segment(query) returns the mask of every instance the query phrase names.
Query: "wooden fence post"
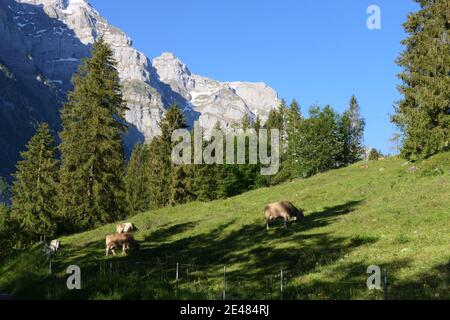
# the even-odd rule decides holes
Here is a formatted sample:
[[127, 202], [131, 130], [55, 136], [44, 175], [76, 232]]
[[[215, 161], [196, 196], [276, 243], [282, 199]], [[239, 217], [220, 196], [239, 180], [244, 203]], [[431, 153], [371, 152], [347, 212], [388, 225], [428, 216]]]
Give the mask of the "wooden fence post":
[[388, 291], [389, 282], [388, 281], [388, 272], [386, 268], [385, 267], [384, 280], [384, 286], [383, 284], [384, 292], [384, 298], [385, 300], [389, 300]]
[[283, 293], [284, 287], [283, 289], [284, 281], [284, 276], [283, 269], [281, 269], [280, 276], [280, 300], [283, 300], [284, 298]]
[[176, 266], [176, 299], [178, 299], [178, 290], [179, 274], [179, 263], [177, 263]]
[[226, 300], [227, 282], [227, 273], [226, 266], [224, 266], [224, 276], [223, 293], [223, 300]]

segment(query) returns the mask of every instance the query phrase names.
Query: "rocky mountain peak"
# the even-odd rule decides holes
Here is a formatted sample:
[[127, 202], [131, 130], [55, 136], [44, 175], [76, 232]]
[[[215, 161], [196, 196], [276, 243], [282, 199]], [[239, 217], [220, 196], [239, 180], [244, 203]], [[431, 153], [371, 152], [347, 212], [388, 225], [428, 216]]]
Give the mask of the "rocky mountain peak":
[[153, 62], [153, 66], [159, 70], [163, 73], [163, 69], [169, 71], [168, 78], [173, 77], [182, 76], [185, 74], [189, 76], [191, 75], [189, 68], [179, 59], [171, 52], [164, 52], [158, 57], [154, 58]]
[[192, 73], [186, 65], [172, 53], [166, 52], [153, 60], [153, 65], [161, 82], [170, 86], [171, 90], [178, 94], [186, 100], [185, 108], [197, 114], [196, 120], [208, 131], [214, 128], [215, 124], [218, 122], [225, 128], [231, 127], [231, 125], [240, 121], [246, 114], [253, 120], [258, 114], [263, 122], [267, 119], [270, 110], [278, 106], [279, 102], [277, 93], [265, 83], [235, 82], [221, 82]]
[[189, 92], [193, 84], [191, 80], [191, 73], [187, 66], [172, 53], [166, 52], [158, 57], [154, 58], [153, 62], [153, 66], [156, 70], [160, 81], [170, 86], [172, 90], [179, 94], [188, 101], [191, 99]]

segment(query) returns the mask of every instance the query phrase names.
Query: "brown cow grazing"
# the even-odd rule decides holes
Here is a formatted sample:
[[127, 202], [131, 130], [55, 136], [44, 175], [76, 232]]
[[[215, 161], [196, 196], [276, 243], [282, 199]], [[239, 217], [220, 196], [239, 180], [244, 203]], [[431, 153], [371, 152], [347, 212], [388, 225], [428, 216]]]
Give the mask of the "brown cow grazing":
[[114, 248], [115, 249], [121, 246], [122, 248], [122, 255], [126, 255], [126, 251], [130, 249], [132, 247], [137, 247], [139, 246], [137, 242], [131, 234], [123, 233], [120, 234], [115, 234], [106, 236], [106, 241], [105, 239], [106, 247], [106, 253], [105, 251], [106, 256], [108, 256], [110, 251], [116, 256]]
[[287, 222], [291, 220], [295, 221], [300, 220], [304, 218], [304, 214], [302, 210], [296, 208], [291, 202], [283, 201], [269, 204], [265, 206], [264, 212], [266, 221], [267, 231], [270, 227], [269, 224], [272, 220], [283, 219], [284, 221], [284, 227], [287, 228]]

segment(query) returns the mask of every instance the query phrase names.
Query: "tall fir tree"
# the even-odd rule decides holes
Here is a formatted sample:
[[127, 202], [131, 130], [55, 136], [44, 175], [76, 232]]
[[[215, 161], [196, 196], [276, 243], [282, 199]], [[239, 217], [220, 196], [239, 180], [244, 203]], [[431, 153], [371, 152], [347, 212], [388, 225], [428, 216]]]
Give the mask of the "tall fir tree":
[[170, 205], [173, 206], [180, 204], [186, 203], [195, 199], [195, 193], [192, 187], [192, 181], [191, 183], [192, 176], [190, 173], [191, 165], [173, 165], [172, 169], [170, 185], [169, 202]]
[[[205, 202], [214, 200], [218, 198], [217, 191], [219, 182], [217, 178], [220, 171], [219, 165], [215, 164], [208, 164], [204, 163], [200, 165], [196, 164], [189, 166], [191, 175], [189, 185], [195, 196], [195, 200]], [[210, 144], [214, 142], [214, 138], [207, 139], [204, 135], [203, 137], [203, 151]], [[192, 160], [194, 160], [194, 137], [192, 134]], [[221, 130], [219, 121], [217, 122], [213, 129], [219, 131]], [[215, 149], [210, 156], [215, 157]]]
[[150, 183], [151, 183], [150, 176], [150, 169], [148, 165], [151, 157], [149, 145], [138, 143], [134, 148], [129, 161], [126, 174], [125, 181], [127, 196], [127, 202], [131, 213], [138, 213], [146, 211], [150, 209], [151, 198]]
[[39, 126], [35, 135], [31, 139], [26, 147], [26, 151], [21, 153], [22, 160], [17, 163], [17, 170], [14, 176], [12, 213], [12, 217], [17, 223], [20, 228], [21, 238], [25, 241], [31, 241], [36, 240], [41, 236], [54, 237], [57, 233], [57, 190], [59, 163], [57, 159], [55, 142], [47, 124], [44, 123]]
[[244, 183], [244, 178], [242, 170], [240, 170], [239, 165], [225, 164], [220, 166], [220, 171], [218, 175], [219, 182], [218, 189], [217, 193], [219, 198], [226, 198], [234, 196], [241, 194], [245, 190]]
[[184, 185], [184, 180], [187, 176], [184, 170], [173, 164], [171, 157], [173, 148], [175, 143], [172, 139], [172, 133], [177, 129], [187, 128], [184, 117], [178, 106], [173, 104], [165, 114], [160, 126], [161, 134], [153, 139], [150, 145], [150, 151], [151, 157], [150, 161], [151, 199], [151, 203], [152, 207], [163, 207], [172, 204], [186, 202], [184, 197], [188, 197], [188, 193]]
[[408, 159], [415, 160], [426, 157], [450, 149], [450, 38], [449, 34], [450, 24], [450, 8], [448, 0], [415, 0], [421, 7], [418, 12], [410, 14], [404, 28], [408, 36], [402, 43], [406, 48], [396, 62], [404, 69], [398, 76], [402, 81], [399, 91], [403, 95], [403, 99], [396, 105], [396, 113], [393, 117], [393, 121], [400, 128], [404, 135], [402, 155]]
[[296, 145], [295, 140], [296, 140], [299, 126], [302, 119], [300, 107], [297, 101], [294, 99], [290, 105], [290, 106], [287, 112], [286, 121], [286, 131], [288, 142], [288, 149], [291, 143], [292, 147]]
[[343, 166], [355, 163], [363, 159], [365, 154], [364, 139], [365, 120], [362, 118], [359, 104], [355, 96], [353, 95], [350, 100], [349, 107], [344, 113], [339, 124], [340, 128], [340, 138], [342, 142], [342, 152], [339, 161], [341, 166]]
[[[222, 142], [222, 151], [223, 149], [222, 162], [224, 164], [214, 164], [210, 165], [208, 171], [202, 173], [202, 175], [206, 173], [206, 177], [198, 176], [198, 184], [201, 184], [203, 180], [209, 179], [208, 175], [213, 177], [215, 183], [213, 186], [213, 194], [212, 192], [213, 199], [220, 199], [229, 197], [230, 194], [235, 194], [232, 184], [237, 182], [234, 173], [232, 170], [233, 165], [226, 165], [226, 141], [225, 141], [227, 134], [220, 122], [216, 122], [214, 129], [215, 130], [221, 133], [224, 139]], [[209, 193], [206, 189], [203, 193]], [[212, 140], [208, 141], [212, 143]]]
[[149, 160], [150, 188], [150, 206], [153, 208], [160, 208], [169, 205], [170, 190], [171, 168], [170, 153], [171, 151], [170, 146], [161, 136], [157, 136], [150, 142], [149, 147], [151, 156]]
[[124, 179], [125, 171], [125, 163], [122, 142], [122, 135], [126, 130], [124, 119], [126, 107], [122, 96], [118, 73], [112, 50], [101, 38], [93, 47], [91, 53], [92, 57], [83, 61], [78, 71], [73, 78], [74, 90], [69, 93], [68, 101], [64, 106], [61, 113], [63, 128], [60, 148], [62, 157], [60, 197], [60, 215], [66, 222], [66, 232], [82, 231], [123, 218], [127, 215], [126, 196]]
[[[213, 129], [221, 131], [224, 139], [223, 144], [223, 164], [219, 165], [214, 165], [216, 169], [215, 173], [216, 177], [217, 183], [216, 197], [220, 199], [226, 198], [240, 194], [242, 189], [242, 172], [239, 165], [227, 164], [226, 158], [227, 146], [226, 140], [231, 138], [227, 135], [232, 134], [223, 129], [218, 121]], [[242, 122], [237, 122], [233, 124], [233, 129], [238, 129], [242, 128]], [[234, 140], [233, 149], [234, 156], [236, 159], [236, 149], [235, 147], [237, 143], [236, 139]], [[243, 118], [244, 122], [245, 122], [245, 117]]]
[[254, 128], [257, 134], [259, 134], [259, 130], [263, 127], [260, 115], [258, 114], [256, 117], [254, 125]]
[[[240, 183], [242, 190], [240, 190], [240, 193], [252, 190], [256, 188], [260, 187], [264, 185], [264, 180], [260, 175], [261, 166], [260, 163], [250, 164], [250, 154], [251, 150], [250, 145], [250, 138], [245, 137], [245, 164], [238, 166], [241, 173], [241, 179]], [[260, 128], [260, 123], [256, 123], [260, 121], [258, 118], [253, 122], [250, 121], [247, 115], [243, 117], [241, 122], [240, 129], [245, 131], [250, 130], [254, 130], [255, 133], [258, 133]], [[259, 140], [257, 135], [256, 137], [256, 150], [253, 151], [259, 152]]]
[[195, 195], [195, 199], [202, 202], [206, 202], [214, 200], [218, 198], [218, 190], [217, 192], [219, 182], [217, 178], [218, 176], [218, 172], [220, 172], [219, 165], [213, 164], [203, 164], [201, 165], [195, 165], [191, 166], [193, 171], [192, 173], [193, 175], [192, 190], [194, 190]]
[[[285, 146], [286, 134], [286, 119], [288, 111], [287, 105], [284, 99], [280, 103], [278, 108], [272, 109], [269, 113], [269, 115], [264, 127], [269, 131], [269, 138], [270, 136], [270, 130], [275, 129], [280, 130], [280, 137], [281, 141], [280, 141], [282, 146]], [[281, 149], [284, 150], [284, 148]]]
[[[171, 174], [170, 181], [169, 204], [173, 206], [191, 201], [195, 199], [195, 193], [193, 189], [192, 172], [192, 165], [184, 164], [174, 164], [171, 160]], [[185, 118], [180, 109], [175, 105], [168, 113], [166, 117], [168, 128], [171, 136], [173, 132], [178, 129], [186, 129], [187, 126]], [[178, 141], [173, 141], [171, 137], [169, 138], [170, 145], [170, 151], [169, 156], [171, 158], [172, 150]]]
[[298, 176], [298, 170], [297, 166], [299, 153], [297, 149], [299, 146], [300, 137], [299, 136], [299, 129], [301, 124], [302, 118], [300, 107], [297, 101], [293, 100], [287, 112], [286, 121], [286, 142], [287, 146], [286, 155], [281, 168], [278, 181], [285, 181], [291, 178], [294, 178]]
[[268, 184], [277, 184], [285, 180], [282, 177], [280, 180], [280, 175], [284, 177], [285, 170], [283, 170], [287, 167], [282, 164], [285, 163], [287, 154], [287, 122], [286, 122], [288, 111], [286, 102], [283, 98], [277, 108], [273, 109], [269, 112], [268, 118], [264, 125], [264, 129], [268, 130], [267, 131], [268, 139], [268, 150], [271, 154], [272, 145], [271, 147], [272, 137], [271, 130], [279, 130], [279, 135], [280, 139], [279, 143], [279, 147], [281, 167], [282, 172], [274, 176], [266, 176], [265, 179]]

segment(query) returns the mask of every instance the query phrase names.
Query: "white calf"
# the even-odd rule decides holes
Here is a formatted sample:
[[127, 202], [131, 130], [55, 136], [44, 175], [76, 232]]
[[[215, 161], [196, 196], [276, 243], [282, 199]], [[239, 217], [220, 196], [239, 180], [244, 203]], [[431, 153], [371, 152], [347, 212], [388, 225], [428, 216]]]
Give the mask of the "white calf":
[[44, 243], [44, 247], [43, 252], [47, 254], [48, 255], [55, 254], [59, 249], [61, 244], [60, 240], [56, 239], [51, 241], [50, 245], [49, 245], [46, 243]]
[[121, 234], [122, 233], [126, 233], [138, 231], [137, 227], [132, 223], [123, 223], [125, 224], [120, 224], [116, 226], [116, 229], [117, 233]]

